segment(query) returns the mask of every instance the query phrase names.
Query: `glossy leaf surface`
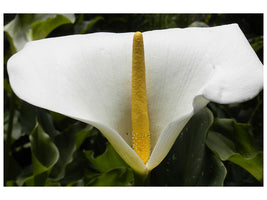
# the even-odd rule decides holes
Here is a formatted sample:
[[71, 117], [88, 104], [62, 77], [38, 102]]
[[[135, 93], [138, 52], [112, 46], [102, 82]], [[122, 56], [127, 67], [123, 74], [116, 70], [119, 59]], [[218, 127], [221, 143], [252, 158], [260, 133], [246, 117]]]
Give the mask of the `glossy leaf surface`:
[[208, 147], [220, 157], [222, 161], [228, 160], [238, 165], [246, 170], [252, 174], [257, 180], [262, 182], [263, 178], [263, 153], [257, 149], [256, 143], [255, 143], [252, 130], [250, 124], [244, 124], [238, 123], [233, 120], [229, 119], [217, 119], [214, 124], [212, 129], [209, 133], [207, 139], [207, 143]]
[[74, 15], [70, 14], [65, 15], [49, 14], [38, 14], [36, 15], [32, 14], [28, 14], [26, 15], [16, 15], [15, 19], [13, 20], [8, 24], [4, 27], [5, 32], [8, 34], [13, 51], [14, 52], [18, 51], [18, 50], [22, 49], [26, 42], [30, 41], [44, 38], [51, 32], [56, 28], [64, 24], [69, 23], [73, 23], [75, 19]]
[[173, 147], [164, 161], [156, 169], [152, 171], [152, 180], [155, 185], [181, 185], [194, 186], [209, 185], [218, 186], [223, 185], [224, 180], [226, 175], [226, 170], [223, 164], [217, 157], [212, 154], [205, 144], [205, 141], [208, 130], [211, 125], [213, 121], [213, 117], [211, 112], [205, 108], [193, 116], [186, 126], [183, 130], [181, 134], [176, 141]]

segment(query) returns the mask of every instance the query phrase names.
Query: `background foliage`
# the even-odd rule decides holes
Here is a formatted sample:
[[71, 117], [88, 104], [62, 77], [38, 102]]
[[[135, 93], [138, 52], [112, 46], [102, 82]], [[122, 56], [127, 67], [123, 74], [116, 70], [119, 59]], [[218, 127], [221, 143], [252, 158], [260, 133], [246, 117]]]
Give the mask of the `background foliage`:
[[[118, 155], [98, 130], [91, 126], [50, 111], [33, 106], [17, 98], [10, 87], [6, 68], [6, 63], [10, 56], [22, 48], [27, 41], [66, 35], [96, 32], [124, 32], [194, 26], [212, 26], [233, 23], [238, 23], [260, 59], [263, 63], [263, 14], [257, 14], [74, 14], [36, 14], [5, 14], [4, 19], [5, 29], [4, 42], [4, 142], [5, 147], [4, 164], [4, 185], [9, 186], [126, 186], [137, 185], [137, 178], [132, 170]], [[222, 105], [211, 103], [192, 118], [178, 138], [168, 155], [160, 165], [152, 171], [148, 185], [161, 186], [165, 185], [176, 186], [242, 186], [263, 186], [263, 96], [261, 92], [257, 97], [247, 102], [239, 104]]]

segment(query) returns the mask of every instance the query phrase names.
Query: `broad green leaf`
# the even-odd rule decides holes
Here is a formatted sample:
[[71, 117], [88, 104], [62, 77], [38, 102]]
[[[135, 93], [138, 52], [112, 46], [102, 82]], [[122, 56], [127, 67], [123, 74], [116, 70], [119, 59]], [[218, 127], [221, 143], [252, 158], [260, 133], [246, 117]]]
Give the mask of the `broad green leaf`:
[[[64, 185], [79, 185], [84, 184], [82, 179], [85, 175], [86, 174], [90, 173], [94, 173], [97, 171], [96, 170], [92, 168], [92, 166], [89, 161], [86, 157], [84, 151], [88, 150], [86, 149], [93, 149], [96, 154], [98, 155], [102, 153], [102, 149], [105, 150], [106, 146], [106, 141], [97, 129], [87, 126], [87, 127], [80, 131], [75, 134], [75, 140], [72, 141], [76, 144], [76, 148], [74, 153], [73, 153], [71, 162], [66, 165], [64, 178], [60, 180], [61, 184]], [[99, 176], [99, 173], [95, 174]], [[101, 151], [99, 151], [100, 149], [99, 148], [101, 147]]]
[[67, 124], [69, 123], [64, 120], [68, 119], [69, 119], [69, 118], [65, 116], [58, 113], [56, 113], [51, 111], [49, 112], [52, 117], [54, 124], [62, 130], [61, 125], [62, 123], [65, 127], [66, 125]]
[[244, 124], [238, 123], [233, 120], [227, 119], [217, 119], [214, 124], [214, 125], [208, 135], [206, 143], [211, 150], [216, 154], [217, 154], [220, 159], [224, 161], [228, 160], [238, 165], [246, 170], [255, 177], [258, 181], [262, 182], [263, 178], [263, 153], [257, 150], [256, 144], [254, 140], [253, 135], [250, 124]]
[[4, 30], [7, 34], [9, 39], [12, 51], [14, 53], [22, 49], [26, 42], [38, 39], [40, 39], [44, 38], [56, 28], [64, 24], [70, 23], [74, 23], [75, 18], [74, 15], [70, 14], [63, 15], [57, 14], [24, 14], [22, 15], [16, 15], [16, 17], [11, 22], [6, 25], [5, 24]]
[[38, 174], [34, 172], [39, 172], [39, 167], [38, 167], [40, 163], [44, 168], [49, 168], [53, 166], [57, 161], [59, 157], [59, 153], [57, 148], [50, 138], [48, 134], [44, 132], [41, 126], [37, 123], [36, 127], [35, 128], [31, 134], [30, 137], [32, 152], [32, 153], [38, 162], [39, 163], [33, 161], [33, 170], [34, 174]]
[[106, 151], [101, 155], [95, 158], [94, 156], [94, 152], [92, 151], [85, 151], [84, 153], [86, 157], [90, 162], [95, 169], [102, 173], [109, 171], [109, 170], [121, 167], [128, 167], [128, 166], [121, 158], [116, 152], [110, 144], [108, 142], [107, 146]]
[[65, 174], [64, 178], [60, 180], [61, 184], [64, 185], [72, 185], [76, 183], [84, 177], [85, 170], [86, 171], [91, 169], [91, 168], [88, 161], [85, 157], [83, 152], [81, 151], [79, 151], [74, 153], [72, 162], [68, 163], [65, 170]]
[[66, 130], [62, 132], [54, 138], [54, 142], [57, 147], [59, 151], [60, 156], [57, 162], [54, 166], [50, 174], [50, 177], [56, 180], [58, 180], [64, 178], [66, 165], [70, 163], [73, 159], [73, 153], [77, 150], [76, 139], [77, 134], [83, 133], [87, 133], [87, 137], [92, 130], [91, 126], [88, 131], [88, 128], [84, 128], [84, 124], [76, 123], [70, 127]]
[[74, 15], [70, 14], [61, 15], [57, 14], [58, 15], [47, 18], [45, 21], [37, 21], [32, 24], [32, 39], [35, 40], [41, 39], [46, 37], [51, 32], [58, 27], [64, 24], [73, 23], [74, 23], [75, 19]]
[[46, 110], [38, 108], [38, 114], [37, 112], [38, 116], [37, 114], [39, 124], [41, 125], [43, 129], [49, 136], [53, 141], [55, 137], [61, 133], [55, 128], [53, 119], [50, 113], [51, 112], [46, 111]]
[[48, 179], [48, 172], [46, 171], [42, 173], [34, 176], [31, 176], [25, 179], [25, 184], [28, 186], [57, 186], [61, 185], [59, 183]]
[[46, 184], [45, 182], [45, 186], [60, 186], [60, 184], [58, 182], [47, 179]]
[[261, 186], [264, 185], [260, 182], [253, 176], [247, 171], [241, 167], [229, 161], [225, 161], [224, 163], [227, 169], [227, 175], [225, 180], [224, 183], [225, 186]]
[[152, 171], [151, 178], [151, 184], [156, 185], [176, 185], [198, 186], [202, 185], [209, 186], [222, 186], [226, 175], [226, 170], [223, 164], [205, 145], [206, 135], [213, 121], [213, 116], [211, 112], [206, 108], [205, 108], [193, 116], [181, 133], [177, 139], [174, 145], [170, 151], [168, 155], [160, 165]]
[[93, 171], [85, 173], [85, 177], [84, 181], [86, 185], [103, 186], [123, 186], [132, 185], [134, 181], [134, 175], [132, 169], [129, 168], [127, 164], [123, 161], [110, 144], [109, 143], [106, 145], [106, 149], [104, 153], [96, 157], [94, 157], [94, 151], [84, 151], [84, 154], [94, 169], [98, 171], [99, 172], [93, 172]]
[[33, 175], [29, 177], [27, 177], [24, 181], [27, 186], [45, 186], [47, 180], [48, 174], [48, 173], [49, 172], [45, 171], [39, 174]]
[[236, 154], [229, 158], [228, 160], [240, 166], [252, 174], [255, 178], [261, 182], [263, 181], [263, 152], [259, 152], [255, 155], [249, 158], [244, 157], [239, 154]]
[[198, 186], [222, 186], [224, 182], [226, 175], [227, 171], [224, 165], [221, 161], [221, 160], [216, 157], [211, 151], [207, 150], [206, 151], [205, 156], [204, 156], [202, 169], [203, 169], [200, 174], [200, 176], [196, 184]]
[[30, 166], [25, 167], [17, 177], [16, 182], [17, 185], [19, 186], [23, 186], [23, 183], [24, 185], [26, 179], [32, 176], [32, 165], [28, 165]]
[[21, 114], [19, 119], [20, 119], [22, 129], [22, 133], [29, 134], [30, 134], [35, 127], [36, 123], [36, 119], [38, 110], [38, 108], [27, 103], [28, 102], [21, 101], [21, 105], [20, 112]]
[[32, 162], [33, 176], [29, 177], [25, 179], [25, 183], [28, 185], [45, 185], [49, 172], [59, 158], [59, 153], [57, 148], [50, 138], [48, 134], [44, 132], [44, 131], [41, 126], [37, 123], [34, 129], [30, 135], [31, 148], [32, 152]]
[[79, 132], [75, 134], [76, 149], [79, 149], [82, 144], [86, 138], [90, 136], [94, 128], [92, 127], [88, 128], [90, 129], [86, 129]]
[[33, 170], [33, 174], [37, 176], [37, 175], [48, 171], [48, 167], [44, 166], [36, 157], [33, 152], [32, 154], [32, 160]]
[[51, 138], [52, 139], [56, 136], [60, 134], [60, 132], [55, 128], [52, 116], [51, 115], [49, 112], [43, 109], [32, 105], [27, 103], [28, 102], [21, 101], [20, 111], [21, 115], [19, 120], [20, 120], [22, 128], [22, 132], [28, 134], [30, 134], [35, 126], [36, 124], [36, 118], [38, 119], [38, 123], [42, 126], [43, 129]]
[[121, 167], [123, 168], [116, 168], [106, 172], [99, 175], [93, 174], [89, 177], [87, 177], [87, 179], [89, 178], [89, 181], [84, 183], [87, 185], [96, 186], [130, 186], [133, 184], [134, 180], [133, 172], [127, 168]]

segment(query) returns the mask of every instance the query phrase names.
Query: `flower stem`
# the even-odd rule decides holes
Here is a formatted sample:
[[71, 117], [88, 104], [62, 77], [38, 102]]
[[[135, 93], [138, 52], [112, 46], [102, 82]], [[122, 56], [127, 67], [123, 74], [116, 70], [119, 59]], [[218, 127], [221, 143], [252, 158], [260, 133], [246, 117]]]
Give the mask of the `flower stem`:
[[150, 175], [149, 171], [147, 174], [140, 174], [136, 172], [134, 172], [134, 176], [135, 180], [134, 182], [134, 186], [150, 186]]

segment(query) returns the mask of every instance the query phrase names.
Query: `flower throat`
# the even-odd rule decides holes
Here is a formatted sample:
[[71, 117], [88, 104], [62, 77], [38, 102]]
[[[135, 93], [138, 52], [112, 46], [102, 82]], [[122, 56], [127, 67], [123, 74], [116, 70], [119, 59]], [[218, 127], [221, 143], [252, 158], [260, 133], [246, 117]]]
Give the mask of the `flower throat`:
[[133, 41], [132, 64], [132, 79], [131, 102], [131, 109], [132, 125], [132, 129], [133, 149], [138, 155], [145, 164], [149, 158], [150, 154], [150, 141], [149, 122], [147, 104], [146, 84], [145, 69], [144, 49], [142, 33], [136, 32], [134, 35]]

